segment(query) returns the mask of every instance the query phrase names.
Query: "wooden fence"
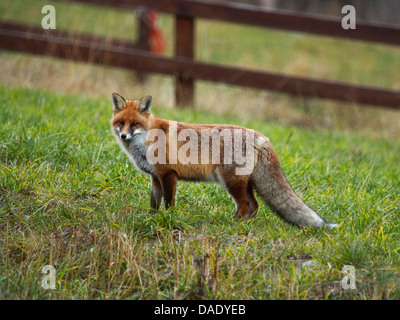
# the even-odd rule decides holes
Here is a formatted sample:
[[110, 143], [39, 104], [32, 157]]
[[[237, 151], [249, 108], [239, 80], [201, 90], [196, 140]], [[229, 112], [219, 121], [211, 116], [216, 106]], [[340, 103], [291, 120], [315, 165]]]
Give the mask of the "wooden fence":
[[69, 0], [69, 2], [75, 2], [136, 10], [152, 10], [175, 15], [175, 55], [171, 58], [150, 53], [147, 39], [148, 33], [145, 22], [141, 21], [139, 43], [112, 40], [86, 35], [78, 35], [52, 30], [45, 30], [20, 24], [0, 22], [0, 49], [12, 50], [126, 68], [141, 72], [147, 72], [173, 75], [176, 79], [176, 105], [192, 105], [194, 95], [194, 83], [195, 79], [269, 90], [307, 97], [316, 97], [376, 106], [400, 109], [400, 92], [388, 89], [368, 87], [332, 81], [290, 76], [281, 74], [206, 63], [195, 61], [195, 18], [201, 18], [278, 29], [373, 42], [400, 46], [400, 27], [358, 22], [356, 30], [344, 30], [341, 25], [341, 20], [336, 18], [321, 18], [316, 16], [275, 11], [253, 6], [202, 0]]

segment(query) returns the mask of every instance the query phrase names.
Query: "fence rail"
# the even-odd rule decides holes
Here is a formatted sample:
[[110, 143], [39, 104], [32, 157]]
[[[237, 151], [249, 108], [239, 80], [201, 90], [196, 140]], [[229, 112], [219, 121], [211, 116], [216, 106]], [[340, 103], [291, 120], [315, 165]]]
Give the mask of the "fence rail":
[[315, 97], [400, 109], [400, 92], [381, 88], [374, 88], [338, 82], [299, 77], [228, 66], [224, 66], [194, 61], [195, 45], [195, 18], [202, 18], [296, 31], [383, 43], [393, 45], [400, 45], [400, 28], [358, 22], [356, 30], [343, 30], [339, 19], [323, 19], [315, 16], [271, 11], [252, 6], [210, 2], [202, 0], [194, 1], [171, 0], [167, 1], [147, 0], [71, 0], [68, 2], [79, 2], [88, 4], [135, 9], [150, 9], [175, 15], [175, 57], [166, 57], [150, 53], [142, 37], [147, 34], [143, 25], [140, 33], [142, 41], [137, 44], [84, 35], [74, 35], [66, 32], [50, 31], [13, 23], [0, 23], [0, 48], [10, 50], [26, 52], [125, 68], [143, 72], [152, 72], [176, 76], [176, 101], [178, 105], [191, 104], [193, 100], [195, 79], [218, 82], [260, 89], [265, 89], [297, 95]]
[[376, 23], [362, 22], [357, 22], [357, 29], [344, 30], [341, 25], [341, 19], [330, 17], [322, 17], [310, 14], [299, 14], [286, 11], [275, 11], [258, 6], [205, 0], [168, 0], [166, 1], [158, 0], [57, 0], [62, 1], [76, 2], [114, 7], [119, 7], [132, 9], [145, 8], [170, 14], [190, 18], [201, 18], [229, 22], [237, 24], [244, 24], [261, 27], [274, 28], [291, 31], [304, 32], [319, 35], [369, 41], [393, 45], [400, 45], [400, 29], [394, 26]]

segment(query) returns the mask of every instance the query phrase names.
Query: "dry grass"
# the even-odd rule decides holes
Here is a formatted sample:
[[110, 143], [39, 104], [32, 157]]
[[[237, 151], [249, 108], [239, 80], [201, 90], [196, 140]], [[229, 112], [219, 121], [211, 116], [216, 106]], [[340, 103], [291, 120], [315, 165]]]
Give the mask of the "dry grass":
[[[221, 114], [236, 114], [248, 120], [256, 119], [318, 129], [344, 130], [350, 132], [357, 132], [377, 137], [398, 138], [400, 134], [399, 111], [360, 106], [349, 103], [341, 103], [316, 99], [297, 98], [265, 91], [241, 88], [218, 84], [199, 82], [196, 87], [195, 109], [207, 112], [213, 112]], [[55, 92], [72, 94], [96, 98], [106, 98], [113, 92], [123, 93], [127, 96], [135, 98], [151, 93], [157, 103], [169, 109], [174, 108], [174, 82], [173, 77], [153, 75], [148, 75], [146, 82], [142, 83], [134, 72], [113, 68], [69, 61], [53, 60], [19, 54], [0, 54], [1, 85], [32, 88], [44, 88]]]

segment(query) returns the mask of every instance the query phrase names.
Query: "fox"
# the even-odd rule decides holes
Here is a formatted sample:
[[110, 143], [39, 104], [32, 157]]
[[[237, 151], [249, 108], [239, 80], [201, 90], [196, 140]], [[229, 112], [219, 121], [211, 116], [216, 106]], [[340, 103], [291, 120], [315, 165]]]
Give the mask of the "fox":
[[[112, 133], [121, 148], [137, 168], [151, 177], [150, 205], [149, 213], [158, 211], [163, 200], [166, 211], [175, 204], [177, 181], [209, 181], [219, 183], [225, 188], [236, 204], [235, 218], [244, 221], [251, 220], [256, 217], [259, 207], [255, 192], [260, 196], [265, 204], [282, 219], [292, 225], [299, 226], [324, 227], [328, 229], [337, 228], [337, 224], [331, 223], [319, 215], [298, 197], [285, 176], [276, 155], [268, 138], [256, 131], [236, 125], [218, 124], [197, 124], [173, 121], [156, 117], [152, 112], [152, 98], [149, 94], [138, 100], [126, 99], [117, 93], [112, 93], [112, 108], [111, 127]], [[245, 164], [239, 156], [243, 156], [244, 149], [250, 160]], [[212, 132], [208, 140], [203, 137], [205, 132]], [[233, 139], [239, 147], [233, 150], [232, 145]]]

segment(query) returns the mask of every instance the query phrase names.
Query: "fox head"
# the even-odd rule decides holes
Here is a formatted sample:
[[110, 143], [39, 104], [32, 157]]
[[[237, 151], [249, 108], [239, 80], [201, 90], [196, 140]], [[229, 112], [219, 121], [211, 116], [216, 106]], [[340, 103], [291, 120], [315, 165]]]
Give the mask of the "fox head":
[[139, 138], [139, 137], [144, 138], [148, 130], [151, 129], [151, 119], [152, 115], [151, 110], [151, 106], [152, 96], [146, 96], [138, 101], [125, 99], [120, 95], [116, 93], [112, 93], [112, 99], [113, 113], [111, 121], [112, 129], [115, 136], [120, 138], [122, 141], [127, 143], [132, 140]]

